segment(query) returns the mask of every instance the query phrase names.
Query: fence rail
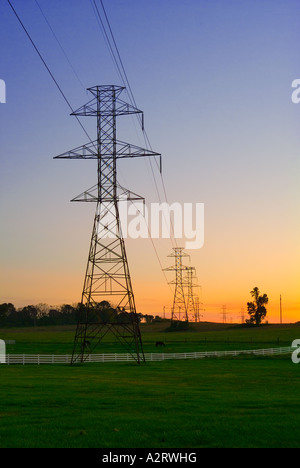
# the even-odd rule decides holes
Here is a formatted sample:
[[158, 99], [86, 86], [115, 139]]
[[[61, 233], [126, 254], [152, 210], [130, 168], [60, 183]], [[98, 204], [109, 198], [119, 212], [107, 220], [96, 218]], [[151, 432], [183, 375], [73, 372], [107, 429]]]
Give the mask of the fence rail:
[[[200, 359], [211, 358], [234, 357], [245, 355], [266, 356], [272, 356], [292, 353], [295, 348], [291, 347], [281, 347], [279, 348], [253, 349], [249, 350], [223, 351], [198, 352], [178, 353], [145, 353], [145, 361], [152, 361], [177, 360]], [[58, 355], [54, 354], [50, 355], [30, 354], [6, 354], [6, 364], [39, 364], [70, 364], [72, 356], [67, 354], [65, 355]], [[117, 353], [113, 354], [90, 354], [85, 362], [103, 363], [108, 362], [125, 362], [134, 361], [133, 355], [127, 354], [120, 354]]]

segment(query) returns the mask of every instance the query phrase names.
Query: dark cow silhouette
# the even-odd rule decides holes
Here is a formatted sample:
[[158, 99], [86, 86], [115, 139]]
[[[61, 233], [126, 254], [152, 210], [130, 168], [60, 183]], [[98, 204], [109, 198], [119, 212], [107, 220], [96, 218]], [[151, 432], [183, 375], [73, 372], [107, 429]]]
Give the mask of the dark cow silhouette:
[[165, 343], [161, 341], [157, 341], [159, 342], [156, 342], [156, 347], [164, 347], [165, 345]]

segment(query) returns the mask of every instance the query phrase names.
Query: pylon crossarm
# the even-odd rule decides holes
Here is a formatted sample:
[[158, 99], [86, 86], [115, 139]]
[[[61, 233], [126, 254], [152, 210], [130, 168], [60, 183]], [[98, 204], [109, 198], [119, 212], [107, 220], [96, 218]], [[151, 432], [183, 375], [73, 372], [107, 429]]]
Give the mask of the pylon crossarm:
[[[98, 106], [100, 100], [96, 97], [75, 111], [70, 114], [73, 116], [93, 116], [97, 117], [100, 116], [103, 118], [110, 116], [112, 111], [110, 106], [111, 102], [106, 103], [102, 99], [102, 106], [100, 112]], [[115, 105], [114, 110], [114, 115], [117, 116], [133, 114], [143, 114], [142, 111], [127, 103], [119, 99], [114, 100]]]
[[[105, 147], [105, 143], [102, 143], [103, 149], [102, 147], [101, 160], [109, 160], [114, 158], [119, 159], [129, 158], [144, 157], [160, 157], [162, 154], [141, 147], [120, 141], [116, 141], [116, 147], [115, 156], [113, 155], [111, 150], [109, 146]], [[97, 145], [97, 139], [95, 141], [82, 145], [59, 155], [55, 156], [54, 159], [99, 159], [99, 155]]]

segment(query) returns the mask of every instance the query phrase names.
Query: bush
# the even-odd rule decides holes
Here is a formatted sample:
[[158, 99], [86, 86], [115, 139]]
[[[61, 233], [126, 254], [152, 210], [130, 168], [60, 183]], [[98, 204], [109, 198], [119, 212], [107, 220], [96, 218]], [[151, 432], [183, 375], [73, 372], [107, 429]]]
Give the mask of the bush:
[[172, 321], [170, 327], [169, 327], [164, 331], [169, 332], [175, 332], [186, 331], [190, 329], [190, 325], [188, 321]]

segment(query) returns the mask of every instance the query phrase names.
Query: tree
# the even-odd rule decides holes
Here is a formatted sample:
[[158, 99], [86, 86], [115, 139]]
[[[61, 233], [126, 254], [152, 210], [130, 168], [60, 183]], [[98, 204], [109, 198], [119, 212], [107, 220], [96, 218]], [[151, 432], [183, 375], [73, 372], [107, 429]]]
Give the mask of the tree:
[[260, 295], [260, 291], [258, 287], [255, 287], [250, 293], [254, 301], [247, 303], [247, 308], [250, 318], [245, 322], [249, 324], [254, 324], [257, 326], [259, 326], [264, 318], [265, 318], [267, 314], [267, 310], [265, 305], [267, 305], [269, 300], [267, 294]]
[[147, 324], [149, 324], [153, 322], [154, 317], [153, 315], [146, 314], [144, 315], [144, 319], [145, 319]]
[[112, 305], [107, 301], [104, 300], [99, 303], [97, 303], [89, 313], [89, 319], [91, 315], [92, 321], [107, 323], [112, 323], [116, 322], [117, 318], [118, 311], [112, 307]]
[[9, 303], [2, 303], [4, 304], [0, 304], [0, 324], [1, 326], [5, 326], [9, 325], [10, 318], [16, 311], [15, 307], [13, 304]]
[[62, 304], [64, 305], [60, 306], [60, 313], [62, 317], [62, 324], [65, 325], [72, 324], [76, 323], [77, 315], [77, 309], [72, 306], [73, 305], [67, 304]]
[[22, 321], [21, 323], [25, 325], [32, 326], [36, 326], [37, 322], [38, 312], [38, 308], [33, 305], [29, 305], [25, 307], [19, 312], [18, 312]]

